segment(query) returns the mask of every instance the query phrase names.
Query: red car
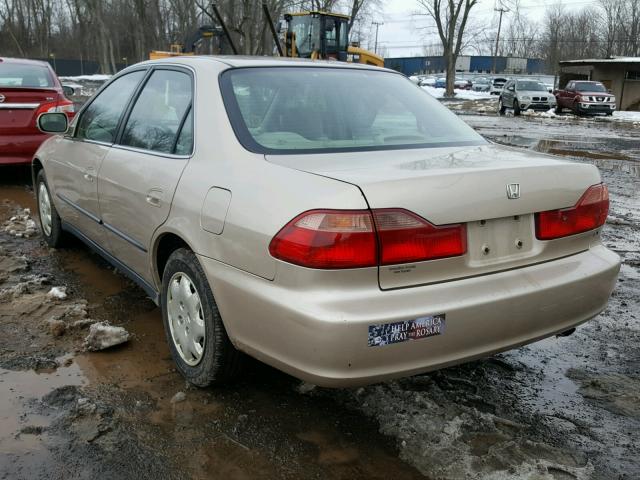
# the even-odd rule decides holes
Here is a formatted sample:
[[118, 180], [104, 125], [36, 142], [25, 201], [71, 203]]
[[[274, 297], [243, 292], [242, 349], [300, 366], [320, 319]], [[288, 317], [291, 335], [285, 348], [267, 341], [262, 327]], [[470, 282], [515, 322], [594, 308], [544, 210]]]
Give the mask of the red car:
[[[74, 103], [66, 98], [62, 85], [50, 65], [47, 62], [0, 57], [0, 164], [30, 164], [34, 153], [40, 145], [48, 136], [40, 132], [36, 125], [37, 117], [43, 112], [65, 112], [70, 120], [74, 114]], [[72, 94], [73, 90], [69, 88], [68, 93]]]

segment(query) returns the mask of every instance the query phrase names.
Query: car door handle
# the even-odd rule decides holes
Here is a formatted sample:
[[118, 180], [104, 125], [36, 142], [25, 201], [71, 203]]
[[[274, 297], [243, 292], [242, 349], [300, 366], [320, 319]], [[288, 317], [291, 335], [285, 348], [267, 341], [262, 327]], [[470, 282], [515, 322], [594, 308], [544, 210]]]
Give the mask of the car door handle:
[[160, 207], [162, 202], [162, 194], [163, 194], [162, 190], [158, 189], [152, 189], [147, 193], [146, 200], [150, 205], [157, 207]]

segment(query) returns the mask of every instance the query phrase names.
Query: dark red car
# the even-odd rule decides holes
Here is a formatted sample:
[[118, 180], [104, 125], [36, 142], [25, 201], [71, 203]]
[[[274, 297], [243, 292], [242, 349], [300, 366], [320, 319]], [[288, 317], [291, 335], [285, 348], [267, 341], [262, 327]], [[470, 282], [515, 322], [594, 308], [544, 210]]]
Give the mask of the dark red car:
[[74, 103], [66, 98], [63, 88], [55, 73], [47, 62], [0, 57], [0, 165], [9, 164], [30, 164], [34, 153], [47, 136], [39, 131], [36, 125], [37, 117], [43, 112], [65, 112], [70, 119], [74, 114]]

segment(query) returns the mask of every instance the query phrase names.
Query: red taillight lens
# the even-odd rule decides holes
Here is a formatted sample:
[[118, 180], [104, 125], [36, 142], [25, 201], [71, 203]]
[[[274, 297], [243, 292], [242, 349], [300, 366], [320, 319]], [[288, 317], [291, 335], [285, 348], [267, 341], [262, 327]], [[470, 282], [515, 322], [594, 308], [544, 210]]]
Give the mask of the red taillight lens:
[[598, 184], [590, 187], [573, 207], [536, 213], [535, 217], [536, 229], [536, 237], [541, 240], [549, 240], [568, 236], [591, 230], [602, 226], [606, 221], [609, 208], [609, 198], [608, 189], [605, 184]]
[[411, 212], [401, 209], [381, 209], [372, 211], [366, 210], [316, 210], [304, 213], [291, 221], [272, 240], [269, 249], [272, 256], [285, 261], [310, 268], [334, 269], [341, 268], [356, 268], [416, 262], [460, 255], [466, 253], [466, 228], [463, 224], [440, 226], [435, 226]]
[[311, 268], [331, 269], [368, 267], [377, 265], [377, 248], [371, 213], [366, 210], [315, 210], [300, 215], [287, 224], [272, 240], [269, 249], [272, 256], [291, 263]]
[[380, 209], [374, 211], [374, 216], [381, 254], [380, 265], [387, 265], [408, 263], [462, 255], [466, 252], [466, 229], [464, 224], [436, 226], [413, 213], [402, 209]]
[[64, 99], [62, 100], [53, 102], [43, 103], [38, 107], [36, 114], [36, 119], [40, 114], [44, 113], [61, 112], [66, 114], [68, 118], [72, 118], [75, 114], [75, 107], [74, 103], [68, 100]]

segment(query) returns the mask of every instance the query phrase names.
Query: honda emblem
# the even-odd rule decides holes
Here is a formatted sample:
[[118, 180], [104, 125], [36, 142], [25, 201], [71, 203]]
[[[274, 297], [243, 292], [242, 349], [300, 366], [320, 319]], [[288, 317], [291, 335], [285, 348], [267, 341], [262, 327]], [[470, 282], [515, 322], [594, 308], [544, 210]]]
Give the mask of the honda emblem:
[[506, 187], [507, 195], [508, 199], [519, 199], [520, 197], [520, 185], [517, 183], [510, 183], [512, 184], [507, 184]]

